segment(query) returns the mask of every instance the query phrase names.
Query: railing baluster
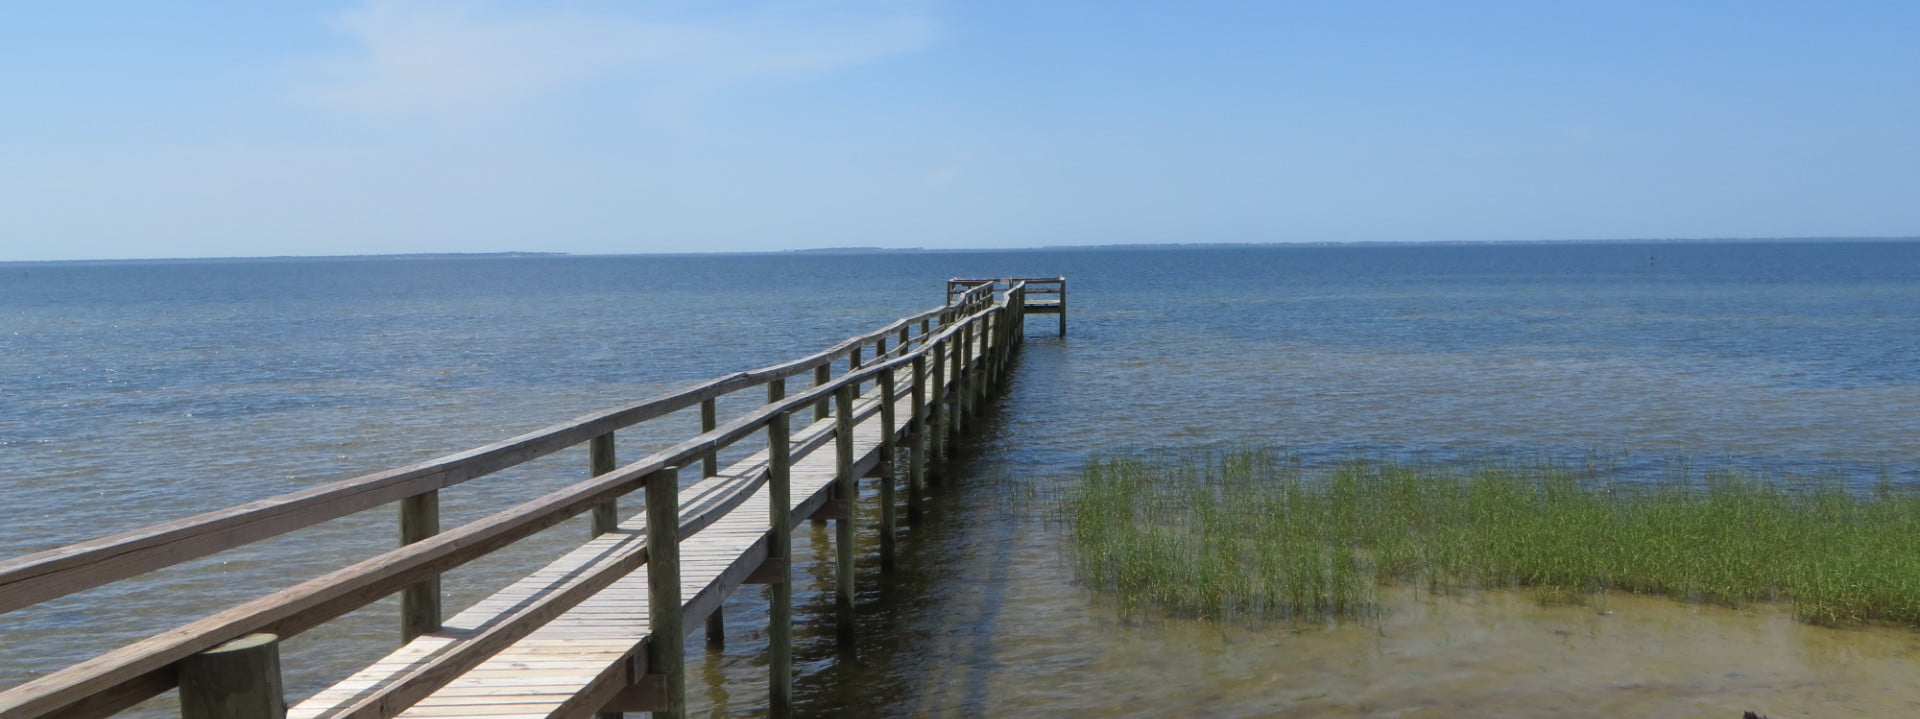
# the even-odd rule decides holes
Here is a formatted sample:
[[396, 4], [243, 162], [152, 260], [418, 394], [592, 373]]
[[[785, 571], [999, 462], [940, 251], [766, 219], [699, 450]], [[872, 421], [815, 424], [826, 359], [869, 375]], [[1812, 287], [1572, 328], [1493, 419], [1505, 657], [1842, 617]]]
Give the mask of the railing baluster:
[[[590, 443], [590, 471], [592, 476], [597, 476], [613, 471], [616, 465], [614, 433], [607, 433], [593, 438]], [[597, 536], [617, 530], [619, 522], [617, 504], [617, 500], [609, 500], [601, 504], [594, 506], [590, 515], [590, 536]]]
[[[712, 432], [717, 426], [717, 414], [716, 399], [708, 398], [701, 403], [700, 410], [701, 433]], [[717, 476], [718, 472], [718, 449], [711, 453], [702, 459], [702, 477], [708, 477]]]
[[[831, 363], [827, 362], [816, 367], [814, 373], [814, 386], [819, 387], [828, 384], [831, 378]], [[823, 420], [830, 416], [829, 400], [824, 397], [814, 404], [814, 417], [816, 421]]]
[[[401, 630], [403, 644], [427, 633], [438, 631], [442, 627], [441, 577], [437, 574], [403, 588], [401, 595]], [[431, 537], [439, 532], [439, 490], [431, 490], [399, 501], [400, 545], [408, 545]]]
[[[850, 374], [860, 369], [863, 365], [863, 345], [856, 344], [853, 348], [849, 357], [848, 373]], [[852, 385], [855, 396], [861, 394], [861, 387], [862, 383], [856, 381]]]

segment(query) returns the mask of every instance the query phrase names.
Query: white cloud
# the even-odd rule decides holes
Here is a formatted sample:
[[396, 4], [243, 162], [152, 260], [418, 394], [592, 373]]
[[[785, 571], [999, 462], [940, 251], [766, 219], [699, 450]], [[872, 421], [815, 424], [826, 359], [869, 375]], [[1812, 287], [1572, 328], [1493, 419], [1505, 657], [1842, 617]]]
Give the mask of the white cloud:
[[920, 48], [932, 39], [932, 22], [917, 2], [759, 2], [717, 13], [709, 3], [699, 14], [639, 4], [619, 12], [586, 12], [531, 5], [461, 3], [448, 0], [368, 0], [334, 19], [334, 25], [353, 45], [350, 51], [312, 64], [298, 95], [332, 109], [374, 115], [465, 112], [513, 106], [596, 86], [646, 105], [685, 105], [731, 86], [761, 78], [828, 71]]

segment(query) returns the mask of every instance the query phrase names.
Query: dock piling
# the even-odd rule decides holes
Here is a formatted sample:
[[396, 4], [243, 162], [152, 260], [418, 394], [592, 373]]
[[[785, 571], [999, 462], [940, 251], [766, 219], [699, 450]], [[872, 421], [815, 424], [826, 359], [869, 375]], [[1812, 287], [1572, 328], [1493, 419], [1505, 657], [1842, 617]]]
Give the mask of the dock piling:
[[180, 700], [182, 719], [282, 719], [287, 712], [280, 669], [279, 637], [272, 634], [258, 633], [236, 639], [182, 661], [179, 665]]
[[648, 475], [645, 485], [647, 523], [647, 562], [650, 635], [647, 647], [648, 674], [659, 676], [663, 683], [659, 706], [651, 715], [657, 719], [680, 719], [685, 713], [685, 690], [683, 608], [680, 585], [678, 469], [670, 467]]

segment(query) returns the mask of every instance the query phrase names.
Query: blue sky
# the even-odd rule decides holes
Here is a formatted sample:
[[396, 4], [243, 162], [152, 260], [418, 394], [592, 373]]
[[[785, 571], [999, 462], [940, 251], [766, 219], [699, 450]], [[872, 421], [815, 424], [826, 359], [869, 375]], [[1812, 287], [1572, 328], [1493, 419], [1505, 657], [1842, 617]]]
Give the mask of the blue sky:
[[123, 2], [15, 3], [0, 18], [0, 260], [534, 250], [592, 253], [771, 250], [829, 246], [976, 248], [1115, 243], [1519, 240], [1920, 235], [1920, 2], [1069, 2], [1065, 1], [579, 2]]

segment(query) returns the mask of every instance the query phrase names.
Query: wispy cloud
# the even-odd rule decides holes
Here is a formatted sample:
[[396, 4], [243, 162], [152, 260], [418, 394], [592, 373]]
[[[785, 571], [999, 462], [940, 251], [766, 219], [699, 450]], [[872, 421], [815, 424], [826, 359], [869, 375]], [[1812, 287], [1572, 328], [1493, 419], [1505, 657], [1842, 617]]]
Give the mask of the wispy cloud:
[[307, 66], [298, 96], [338, 111], [377, 115], [465, 112], [507, 107], [590, 88], [624, 95], [643, 106], [684, 105], [739, 84], [764, 78], [829, 71], [924, 47], [933, 38], [933, 24], [923, 5], [915, 2], [777, 2], [686, 5], [638, 4], [597, 11], [553, 8], [535, 3], [466, 3], [447, 0], [369, 0], [333, 19], [334, 26], [350, 43], [350, 49]]

